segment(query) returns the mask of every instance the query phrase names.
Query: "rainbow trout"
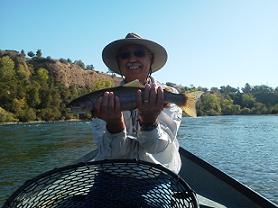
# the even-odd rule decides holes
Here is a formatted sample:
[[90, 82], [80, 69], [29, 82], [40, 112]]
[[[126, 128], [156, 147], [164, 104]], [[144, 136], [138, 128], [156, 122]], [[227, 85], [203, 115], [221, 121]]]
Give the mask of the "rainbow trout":
[[[141, 88], [143, 96], [144, 86], [137, 80], [136, 80], [122, 86], [104, 89], [93, 92], [82, 96], [75, 99], [66, 106], [71, 109], [73, 112], [78, 113], [91, 112], [94, 108], [96, 102], [99, 98], [103, 96], [106, 91], [113, 92], [115, 96], [119, 96], [121, 111], [126, 111], [135, 109], [136, 107], [137, 91]], [[196, 117], [196, 110], [195, 106], [197, 101], [203, 93], [199, 91], [180, 94], [173, 93], [166, 89], [164, 89], [164, 99], [165, 105], [169, 103], [173, 103], [180, 107], [183, 111], [183, 112], [192, 117]]]

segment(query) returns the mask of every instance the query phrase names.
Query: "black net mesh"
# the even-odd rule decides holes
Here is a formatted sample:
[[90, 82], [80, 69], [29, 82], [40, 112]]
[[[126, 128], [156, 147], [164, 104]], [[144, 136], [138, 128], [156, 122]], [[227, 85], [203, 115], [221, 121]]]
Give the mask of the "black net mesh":
[[3, 208], [14, 207], [36, 207], [45, 208], [51, 207], [60, 208], [64, 207], [68, 208], [93, 207], [130, 207], [134, 208], [141, 207], [193, 207], [198, 207], [195, 194], [187, 184], [177, 175], [162, 166], [142, 161], [128, 160], [104, 160], [85, 163], [81, 163], [52, 170], [24, 183], [4, 204]]

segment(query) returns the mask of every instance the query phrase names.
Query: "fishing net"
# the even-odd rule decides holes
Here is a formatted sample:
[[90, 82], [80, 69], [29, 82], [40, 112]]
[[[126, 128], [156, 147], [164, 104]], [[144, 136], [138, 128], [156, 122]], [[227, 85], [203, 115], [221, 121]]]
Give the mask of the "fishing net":
[[129, 207], [133, 208], [146, 207], [155, 208], [172, 207], [176, 208], [180, 207], [184, 208], [188, 208], [198, 207], [195, 194], [182, 178], [162, 166], [143, 161], [131, 160], [105, 160], [77, 164], [55, 169], [40, 175], [26, 182], [14, 193], [10, 197], [2, 208], [19, 207], [27, 208], [32, 207], [47, 208], [51, 207], [60, 208], [81, 208], [98, 207], [102, 208], [109, 207]]

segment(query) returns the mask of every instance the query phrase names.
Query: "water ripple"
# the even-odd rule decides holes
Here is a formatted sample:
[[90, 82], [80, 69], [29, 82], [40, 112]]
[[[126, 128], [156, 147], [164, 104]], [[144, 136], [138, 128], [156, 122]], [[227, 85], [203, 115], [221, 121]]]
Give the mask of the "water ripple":
[[278, 204], [278, 199], [277, 195], [278, 191], [278, 142], [278, 116], [221, 116], [217, 117], [202, 117], [202, 119], [192, 119], [184, 118], [178, 135], [182, 146], [200, 157], [243, 183], [274, 202]]
[[[241, 182], [253, 189], [274, 202], [278, 204], [278, 150], [278, 116], [221, 116], [217, 117], [200, 117], [196, 119], [188, 118], [184, 118], [178, 134], [179, 139], [182, 146]], [[56, 122], [58, 123], [38, 124], [28, 124], [0, 126], [0, 164], [0, 206], [15, 189], [22, 185], [24, 181], [48, 170], [68, 164], [95, 148], [92, 142], [91, 129], [90, 122]]]

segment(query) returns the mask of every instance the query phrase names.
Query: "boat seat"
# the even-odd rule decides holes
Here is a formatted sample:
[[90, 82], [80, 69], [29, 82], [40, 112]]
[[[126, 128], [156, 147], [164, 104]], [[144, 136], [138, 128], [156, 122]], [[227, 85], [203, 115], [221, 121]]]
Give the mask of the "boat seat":
[[200, 208], [227, 208], [227, 207], [221, 204], [211, 200], [201, 195], [197, 194], [197, 200], [199, 203]]

